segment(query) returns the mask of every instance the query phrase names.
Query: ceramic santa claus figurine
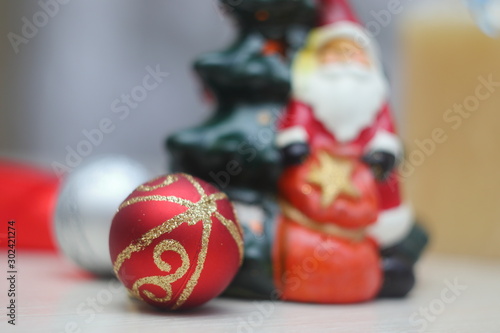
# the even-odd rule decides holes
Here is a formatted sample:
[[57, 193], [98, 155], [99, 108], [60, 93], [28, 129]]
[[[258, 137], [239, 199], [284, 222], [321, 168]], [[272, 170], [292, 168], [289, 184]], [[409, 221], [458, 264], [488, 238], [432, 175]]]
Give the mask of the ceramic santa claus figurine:
[[[275, 256], [279, 262], [274, 279], [284, 289], [285, 299], [340, 303], [362, 301], [377, 296], [403, 296], [413, 287], [414, 281], [412, 267], [427, 240], [423, 231], [415, 227], [411, 209], [402, 199], [395, 169], [403, 154], [401, 141], [396, 134], [388, 102], [389, 88], [381, 66], [376, 43], [366, 30], [359, 24], [345, 0], [325, 0], [321, 26], [312, 31], [304, 48], [298, 55], [293, 66], [293, 95], [281, 122], [276, 142], [282, 153], [286, 168], [279, 185], [283, 218], [279, 223]], [[322, 241], [333, 249], [330, 258], [315, 261], [318, 268], [305, 281], [292, 289], [282, 277], [285, 271], [308, 256], [314, 258]]]

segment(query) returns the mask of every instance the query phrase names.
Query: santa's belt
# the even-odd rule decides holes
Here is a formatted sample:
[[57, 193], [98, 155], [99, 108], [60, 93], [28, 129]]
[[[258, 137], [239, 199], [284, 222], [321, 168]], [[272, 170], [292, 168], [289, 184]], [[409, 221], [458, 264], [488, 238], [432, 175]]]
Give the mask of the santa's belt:
[[366, 234], [366, 228], [362, 228], [352, 229], [344, 228], [334, 224], [330, 223], [322, 223], [314, 220], [308, 217], [294, 207], [289, 203], [283, 200], [280, 200], [280, 204], [283, 214], [289, 219], [304, 227], [329, 235], [347, 239], [354, 241], [361, 241], [365, 238]]

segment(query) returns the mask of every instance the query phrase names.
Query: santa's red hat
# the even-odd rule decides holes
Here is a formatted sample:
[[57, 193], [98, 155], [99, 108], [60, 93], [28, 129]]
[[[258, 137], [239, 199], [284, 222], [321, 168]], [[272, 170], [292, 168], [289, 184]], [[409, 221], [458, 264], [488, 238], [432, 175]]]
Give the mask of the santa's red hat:
[[367, 51], [373, 62], [377, 64], [379, 61], [379, 52], [377, 44], [371, 35], [361, 24], [357, 18], [348, 0], [318, 0], [320, 9], [319, 20], [315, 38], [309, 46], [315, 49], [319, 48], [329, 41], [336, 38], [343, 38], [353, 40]]
[[359, 21], [347, 0], [318, 0], [320, 9], [319, 22], [318, 22], [320, 26], [328, 25], [344, 21], [346, 21], [354, 23], [359, 24]]

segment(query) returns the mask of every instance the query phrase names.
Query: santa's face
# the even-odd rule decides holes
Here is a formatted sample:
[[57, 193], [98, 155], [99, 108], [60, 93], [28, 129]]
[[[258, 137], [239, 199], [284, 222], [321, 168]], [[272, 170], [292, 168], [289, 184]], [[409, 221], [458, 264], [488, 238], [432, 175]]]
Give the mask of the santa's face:
[[367, 53], [361, 45], [352, 40], [344, 38], [336, 38], [326, 43], [317, 50], [317, 60], [322, 65], [326, 65], [334, 63], [353, 63], [353, 62], [361, 64], [367, 67], [371, 67], [372, 64]]
[[385, 77], [371, 62], [367, 63], [368, 55], [358, 53], [350, 53], [354, 56], [349, 58], [349, 53], [345, 53], [340, 57], [335, 57], [320, 51], [318, 55], [319, 66], [316, 71], [312, 73], [305, 85], [295, 92], [296, 96], [311, 106], [316, 117], [339, 141], [346, 142], [354, 139], [367, 127], [372, 124], [386, 99], [388, 87]]

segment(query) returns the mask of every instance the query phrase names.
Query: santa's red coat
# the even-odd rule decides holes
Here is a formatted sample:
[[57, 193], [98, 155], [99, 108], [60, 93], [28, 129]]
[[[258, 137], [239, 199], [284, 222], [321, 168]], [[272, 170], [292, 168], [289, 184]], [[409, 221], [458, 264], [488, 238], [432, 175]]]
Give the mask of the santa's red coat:
[[[276, 241], [273, 250], [274, 272], [275, 283], [282, 294], [283, 299], [308, 302], [333, 303], [347, 303], [364, 301], [375, 297], [382, 283], [382, 276], [377, 239], [370, 237], [369, 228], [379, 221], [377, 217], [384, 210], [390, 211], [402, 205], [397, 178], [393, 176], [383, 182], [376, 182], [367, 166], [361, 160], [363, 156], [373, 150], [398, 146], [389, 144], [384, 147], [375, 138], [381, 133], [388, 141], [397, 140], [389, 108], [386, 104], [380, 109], [371, 125], [361, 130], [355, 139], [341, 143], [321, 122], [317, 120], [311, 107], [297, 100], [292, 100], [279, 125], [280, 134], [284, 134], [278, 141], [278, 146], [296, 142], [307, 142], [310, 148], [310, 156], [300, 165], [286, 168], [279, 182], [280, 197], [283, 214], [278, 221]], [[322, 186], [311, 186], [309, 176], [312, 169], [318, 167], [321, 155], [326, 153], [334, 158], [346, 161], [352, 164], [351, 182], [360, 191], [357, 197], [341, 194], [328, 206], [321, 206], [320, 199], [323, 194]], [[321, 256], [320, 252], [326, 247], [330, 247], [330, 251]], [[307, 275], [302, 271], [296, 267], [305, 269]], [[356, 237], [357, 232], [361, 233], [361, 237]]]
[[[381, 108], [371, 126], [363, 129], [356, 138], [348, 142], [339, 142], [335, 137], [314, 115], [312, 108], [308, 105], [297, 100], [292, 100], [284, 114], [279, 124], [279, 130], [281, 131], [298, 126], [303, 128], [307, 133], [308, 138], [307, 141], [310, 147], [312, 154], [320, 150], [335, 151], [340, 154], [360, 158], [367, 153], [369, 145], [378, 133], [382, 131], [393, 134], [395, 134], [394, 122], [387, 103]], [[380, 210], [387, 210], [395, 208], [402, 204], [399, 182], [396, 173], [395, 172], [385, 181], [377, 182], [377, 188], [379, 195]]]

